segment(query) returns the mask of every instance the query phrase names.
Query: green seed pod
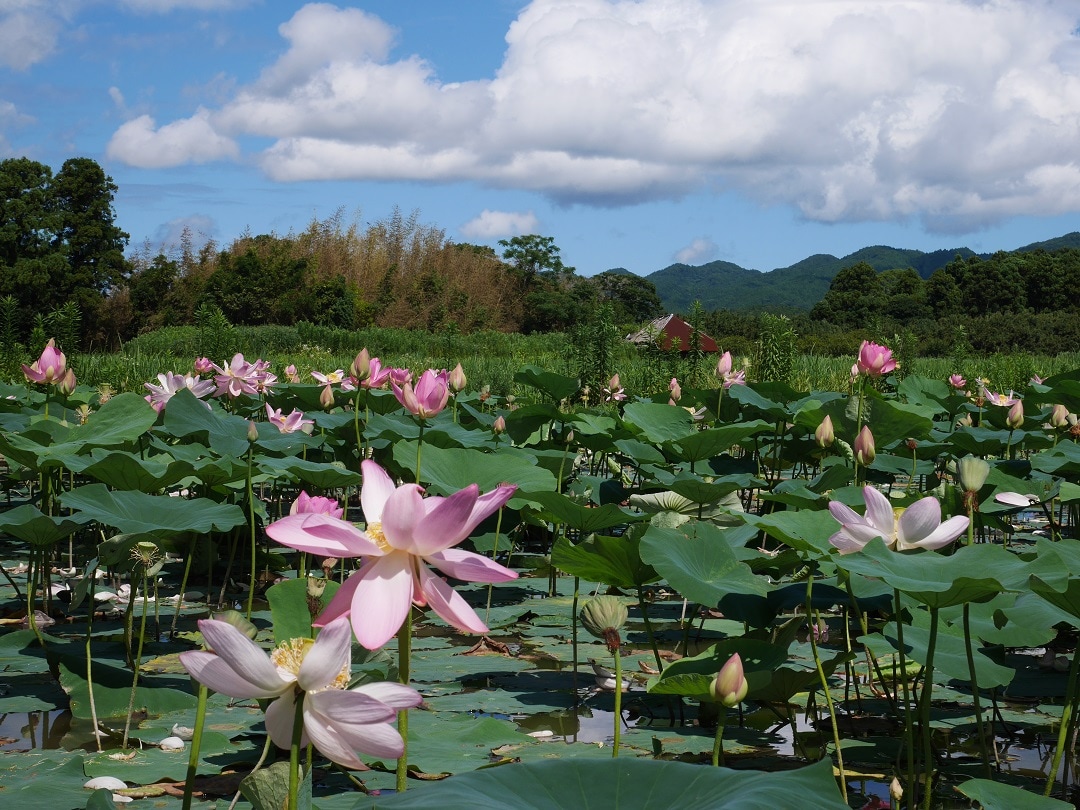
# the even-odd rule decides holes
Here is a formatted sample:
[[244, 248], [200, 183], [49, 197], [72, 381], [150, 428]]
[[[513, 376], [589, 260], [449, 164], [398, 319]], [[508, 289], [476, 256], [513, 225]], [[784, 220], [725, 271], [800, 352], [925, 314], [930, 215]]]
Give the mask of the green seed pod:
[[618, 597], [609, 595], [603, 595], [592, 598], [580, 610], [579, 616], [581, 623], [590, 634], [598, 638], [605, 638], [607, 631], [621, 629], [628, 619], [628, 612], [626, 607]]

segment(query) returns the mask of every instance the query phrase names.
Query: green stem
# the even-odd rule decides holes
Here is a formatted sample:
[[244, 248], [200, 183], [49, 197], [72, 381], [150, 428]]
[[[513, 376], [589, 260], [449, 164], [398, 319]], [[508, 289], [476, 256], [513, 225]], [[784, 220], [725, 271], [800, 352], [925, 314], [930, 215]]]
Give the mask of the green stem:
[[249, 582], [249, 589], [246, 607], [246, 620], [251, 621], [256, 581], [256, 557], [257, 547], [254, 498], [252, 483], [253, 455], [253, 448], [249, 446], [247, 462], [246, 491], [248, 501], [251, 544], [251, 570]]
[[977, 682], [977, 675], [974, 660], [974, 654], [972, 648], [972, 639], [970, 627], [970, 605], [966, 602], [963, 606], [963, 624], [968, 666], [976, 721], [976, 728], [979, 741], [980, 752], [983, 762], [987, 779], [992, 779], [992, 775], [986, 737], [984, 730], [979, 688]]
[[641, 588], [639, 586], [638, 591], [638, 601], [646, 631], [654, 656], [656, 664], [658, 670], [663, 671], [664, 666], [653, 630], [649, 616], [646, 602]]
[[[497, 557], [498, 543], [501, 532], [501, 526], [503, 515], [503, 507], [500, 507], [498, 512], [492, 556], [493, 561], [497, 561]], [[485, 614], [485, 625], [487, 625], [490, 613], [493, 589], [493, 583], [489, 583], [487, 591], [487, 600]]]
[[[410, 680], [411, 647], [412, 629], [412, 613], [411, 608], [398, 633], [399, 671], [399, 682], [407, 686]], [[398, 730], [403, 742], [404, 750], [397, 763], [396, 780], [396, 789], [398, 793], [404, 792], [407, 788], [408, 740], [408, 709], [403, 709], [398, 714]]]
[[[197, 540], [193, 540], [190, 550], [186, 556], [184, 570], [180, 587], [180, 597], [177, 601], [176, 607], [171, 625], [170, 634], [170, 638], [175, 637], [178, 620], [187, 586], [193, 560], [195, 555]], [[209, 592], [207, 595], [207, 601], [209, 601]]]
[[613, 758], [618, 758], [621, 735], [621, 722], [622, 674], [620, 648], [616, 647], [613, 652], [615, 665], [615, 692], [614, 725]]
[[1070, 724], [1076, 693], [1077, 677], [1080, 660], [1080, 649], [1074, 651], [1069, 671], [1063, 708], [1063, 713], [1056, 747], [1051, 768], [1044, 789], [1043, 795], [1049, 797], [1064, 754], [1067, 742], [1067, 730]]
[[417, 446], [416, 465], [415, 482], [417, 485], [421, 485], [421, 465], [423, 438], [425, 426], [424, 420], [419, 420], [419, 433]]
[[102, 750], [101, 738], [98, 732], [98, 721], [94, 696], [94, 690], [92, 674], [92, 650], [91, 646], [92, 634], [92, 626], [96, 604], [95, 599], [96, 567], [88, 569], [87, 574], [90, 578], [87, 598], [88, 602], [87, 630], [85, 644], [86, 666], [86, 677], [92, 724], [97, 750], [100, 754]]
[[899, 663], [898, 668], [902, 686], [904, 706], [904, 715], [907, 761], [906, 783], [905, 787], [906, 793], [914, 801], [915, 791], [913, 726], [905, 649], [903, 634], [903, 627], [902, 612], [899, 589], [894, 589], [894, 611], [897, 628], [897, 637], [899, 656]]
[[[136, 698], [136, 693], [141, 667], [141, 661], [145, 636], [147, 606], [146, 602], [147, 596], [147, 570], [145, 566], [140, 566], [142, 570], [142, 589], [144, 602], [141, 613], [138, 645], [133, 667], [134, 671], [122, 743], [122, 749], [126, 750], [128, 742], [132, 715]], [[133, 588], [131, 595], [130, 604], [134, 603], [136, 595]]]
[[[815, 636], [811, 626], [809, 634], [809, 638], [815, 665], [830, 716], [840, 778], [840, 785], [841, 791], [845, 804], [847, 800], [846, 777], [835, 706], [829, 689], [828, 680], [822, 665]], [[814, 575], [812, 570], [807, 580], [806, 607], [806, 617], [816, 625], [818, 619], [816, 612], [812, 611], [812, 586]]]
[[[726, 723], [727, 707], [719, 702], [717, 722], [712, 752], [712, 766], [717, 767], [724, 764], [724, 756], [722, 742]], [[794, 729], [794, 722], [792, 726]]]
[[299, 692], [296, 697], [295, 704], [293, 734], [290, 748], [288, 810], [299, 810], [300, 756], [301, 742], [304, 728], [303, 723], [303, 712], [304, 692]]
[[205, 722], [208, 699], [208, 689], [205, 685], [199, 684], [199, 689], [194, 731], [189, 752], [189, 758], [185, 781], [182, 810], [190, 810], [193, 794], [194, 780], [196, 776], [202, 737]]
[[579, 661], [578, 656], [578, 614], [580, 577], [574, 576], [574, 587], [572, 603], [572, 672], [576, 675]]
[[920, 729], [923, 740], [923, 810], [930, 810], [933, 780], [932, 739], [930, 720], [933, 685], [933, 664], [938, 628], [939, 612], [937, 607], [930, 607], [930, 630], [920, 698]]

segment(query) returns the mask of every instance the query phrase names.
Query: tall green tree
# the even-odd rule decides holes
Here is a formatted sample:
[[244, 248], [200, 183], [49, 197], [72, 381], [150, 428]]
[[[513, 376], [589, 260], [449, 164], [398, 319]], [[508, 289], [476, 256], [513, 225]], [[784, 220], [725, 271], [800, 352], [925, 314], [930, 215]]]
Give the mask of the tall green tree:
[[508, 240], [500, 240], [499, 245], [503, 247], [503, 259], [519, 271], [527, 283], [532, 281], [536, 276], [544, 273], [561, 274], [574, 274], [575, 268], [563, 264], [560, 255], [560, 249], [555, 243], [554, 237], [534, 234], [515, 236]]

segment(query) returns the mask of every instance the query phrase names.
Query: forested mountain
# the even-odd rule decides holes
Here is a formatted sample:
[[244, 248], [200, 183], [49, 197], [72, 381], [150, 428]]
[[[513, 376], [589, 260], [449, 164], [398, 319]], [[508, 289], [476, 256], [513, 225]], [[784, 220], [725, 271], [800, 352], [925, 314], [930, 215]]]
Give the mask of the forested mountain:
[[[676, 263], [644, 277], [654, 284], [666, 311], [687, 312], [694, 300], [700, 300], [705, 310], [722, 309], [736, 310], [783, 309], [808, 310], [825, 296], [832, 281], [841, 270], [863, 262], [879, 271], [913, 269], [925, 280], [959, 256], [965, 259], [975, 256], [986, 260], [992, 254], [978, 254], [966, 247], [928, 252], [884, 246], [872, 246], [861, 249], [841, 258], [828, 254], [814, 254], [790, 266], [766, 272], [750, 270], [726, 261], [714, 261], [697, 267]], [[1048, 252], [1068, 248], [1080, 248], [1080, 231], [1024, 246], [1011, 252], [1028, 253], [1041, 249]]]

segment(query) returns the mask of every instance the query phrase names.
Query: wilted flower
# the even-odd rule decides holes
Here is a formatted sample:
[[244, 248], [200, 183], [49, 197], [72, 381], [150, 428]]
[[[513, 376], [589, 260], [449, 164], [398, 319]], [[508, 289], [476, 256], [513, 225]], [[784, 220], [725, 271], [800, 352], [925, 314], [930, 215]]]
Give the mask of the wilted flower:
[[295, 409], [287, 416], [282, 415], [282, 409], [274, 409], [268, 402], [265, 406], [268, 421], [276, 426], [280, 433], [287, 434], [299, 431], [309, 435], [313, 429], [314, 421], [310, 419], [305, 419], [302, 411]]
[[22, 365], [23, 373], [29, 382], [44, 384], [58, 383], [64, 376], [67, 370], [65, 355], [55, 347], [55, 339], [50, 338], [38, 359], [30, 366]]
[[621, 387], [619, 375], [616, 373], [610, 379], [607, 386], [603, 388], [604, 402], [617, 401], [622, 401], [626, 399], [626, 396], [622, 387]]
[[736, 652], [728, 659], [710, 685], [710, 690], [713, 698], [727, 708], [731, 708], [739, 704], [746, 696], [748, 688], [740, 655]]
[[821, 422], [815, 431], [815, 441], [818, 446], [822, 448], [827, 448], [831, 446], [835, 439], [835, 434], [833, 424], [830, 416], [826, 415]]
[[830, 537], [829, 542], [843, 554], [859, 551], [875, 537], [881, 537], [889, 548], [899, 551], [915, 549], [937, 549], [951, 543], [967, 529], [970, 520], [965, 516], [955, 516], [942, 523], [940, 504], [933, 496], [924, 497], [905, 509], [894, 509], [886, 496], [871, 486], [866, 486], [862, 492], [866, 506], [865, 515], [860, 515], [845, 504], [835, 501], [829, 503], [830, 514], [841, 524], [842, 529]]
[[876, 455], [874, 438], [868, 426], [865, 424], [855, 439], [853, 450], [857, 461], [860, 465], [866, 466], [870, 464], [874, 461]]
[[892, 352], [888, 347], [865, 340], [861, 344], [857, 363], [858, 371], [872, 377], [880, 377], [895, 370], [897, 364]]
[[357, 640], [368, 649], [380, 648], [399, 630], [413, 604], [430, 606], [437, 615], [460, 630], [485, 634], [487, 627], [459, 594], [428, 568], [428, 563], [453, 578], [475, 582], [501, 582], [516, 578], [518, 574], [481, 555], [455, 548], [480, 522], [503, 506], [513, 495], [517, 487], [506, 483], [481, 496], [475, 483], [448, 497], [422, 497], [423, 489], [414, 483], [396, 487], [384, 470], [371, 460], [362, 461], [363, 480], [360, 499], [367, 522], [364, 532], [352, 524], [323, 514], [293, 514], [267, 526], [267, 534], [284, 545], [320, 556], [369, 558], [341, 587], [316, 624], [325, 624], [349, 613]]
[[1037, 374], [1033, 374], [1033, 375], [1030, 379], [1030, 384], [1035, 385], [1040, 385], [1044, 382], [1044, 378], [1043, 378]]
[[369, 683], [349, 690], [351, 641], [348, 622], [343, 618], [325, 625], [317, 639], [292, 639], [276, 647], [269, 656], [240, 630], [226, 622], [204, 619], [197, 624], [212, 651], [182, 651], [180, 661], [194, 679], [215, 691], [237, 699], [273, 699], [265, 711], [265, 727], [273, 743], [286, 749], [292, 746], [297, 699], [303, 697], [301, 747], [311, 744], [329, 760], [354, 769], [367, 769], [357, 752], [385, 759], [395, 759], [403, 753], [402, 739], [391, 723], [399, 711], [420, 705], [423, 697], [410, 687], [390, 682]]

